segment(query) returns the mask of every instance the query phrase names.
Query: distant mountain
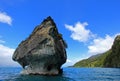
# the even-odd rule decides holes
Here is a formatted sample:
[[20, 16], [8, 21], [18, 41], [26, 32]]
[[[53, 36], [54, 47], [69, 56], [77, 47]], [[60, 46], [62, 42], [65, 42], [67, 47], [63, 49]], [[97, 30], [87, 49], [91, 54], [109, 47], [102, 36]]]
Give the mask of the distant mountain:
[[74, 67], [113, 67], [120, 68], [120, 35], [118, 35], [115, 39], [111, 49], [108, 51], [102, 54], [92, 55], [94, 56], [92, 56], [87, 59], [82, 60], [74, 64]]

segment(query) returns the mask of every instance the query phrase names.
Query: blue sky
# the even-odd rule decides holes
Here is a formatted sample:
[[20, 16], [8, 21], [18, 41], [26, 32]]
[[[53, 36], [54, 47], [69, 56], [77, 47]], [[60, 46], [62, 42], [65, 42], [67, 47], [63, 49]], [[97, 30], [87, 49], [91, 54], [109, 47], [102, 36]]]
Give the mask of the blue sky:
[[79, 60], [86, 58], [92, 55], [102, 53], [110, 49], [114, 39], [116, 35], [120, 34], [120, 1], [118, 0], [0, 0], [0, 66], [18, 66], [16, 63], [11, 60], [11, 57], [14, 51], [20, 42], [28, 37], [35, 27], [36, 26], [42, 22], [42, 20], [49, 16], [51, 16], [54, 20], [59, 30], [59, 32], [63, 34], [63, 38], [64, 38], [68, 45], [67, 52], [68, 59], [66, 65], [66, 66], [71, 65], [78, 61]]

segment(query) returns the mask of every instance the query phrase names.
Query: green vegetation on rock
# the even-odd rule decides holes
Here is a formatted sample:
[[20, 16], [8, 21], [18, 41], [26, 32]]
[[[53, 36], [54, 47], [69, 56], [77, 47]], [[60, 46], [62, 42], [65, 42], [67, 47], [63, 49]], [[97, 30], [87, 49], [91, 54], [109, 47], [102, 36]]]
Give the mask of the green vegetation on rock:
[[120, 35], [116, 37], [113, 45], [111, 50], [113, 51], [106, 57], [106, 58], [104, 62], [104, 66], [107, 67], [120, 67]]
[[82, 60], [74, 64], [74, 67], [120, 67], [120, 35], [118, 35], [115, 39], [114, 43], [111, 49], [108, 51], [102, 54], [100, 54], [94, 55], [90, 57], [87, 59]]

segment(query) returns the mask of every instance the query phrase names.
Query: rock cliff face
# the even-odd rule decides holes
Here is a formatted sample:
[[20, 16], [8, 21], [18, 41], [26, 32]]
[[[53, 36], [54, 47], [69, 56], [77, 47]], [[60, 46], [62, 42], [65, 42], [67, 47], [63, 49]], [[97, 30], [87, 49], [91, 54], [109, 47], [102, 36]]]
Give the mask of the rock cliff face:
[[111, 67], [120, 68], [120, 35], [118, 35], [115, 39], [113, 45], [111, 49], [111, 53], [107, 56], [104, 62], [104, 66], [107, 67]]
[[16, 61], [24, 68], [22, 72], [20, 73], [25, 74], [35, 74], [52, 75], [56, 75], [60, 73], [61, 71], [61, 65], [65, 63], [67, 58], [66, 53], [67, 44], [65, 42], [62, 37], [62, 34], [59, 33], [57, 28], [52, 18], [51, 17], [47, 17], [41, 24], [41, 25], [36, 26], [36, 27], [33, 31], [31, 35], [25, 40], [21, 42], [15, 51], [12, 58], [15, 62]]

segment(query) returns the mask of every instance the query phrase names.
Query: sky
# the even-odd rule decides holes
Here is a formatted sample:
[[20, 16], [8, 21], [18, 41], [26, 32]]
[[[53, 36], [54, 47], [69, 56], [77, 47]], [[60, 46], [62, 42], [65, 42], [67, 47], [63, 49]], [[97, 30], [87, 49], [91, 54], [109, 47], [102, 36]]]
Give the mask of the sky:
[[15, 67], [20, 65], [12, 60], [12, 56], [15, 50], [21, 41], [26, 39], [31, 33], [35, 27], [36, 26], [40, 24], [46, 17], [51, 16], [55, 22], [57, 26], [59, 31], [63, 36], [64, 40], [66, 41], [68, 45], [67, 52], [67, 61], [65, 65], [63, 66], [70, 66], [74, 64], [74, 63], [78, 61], [89, 57], [93, 55], [103, 53], [111, 48], [112, 45], [115, 37], [120, 34], [120, 1], [118, 0], [0, 0], [0, 66], [8, 66]]

